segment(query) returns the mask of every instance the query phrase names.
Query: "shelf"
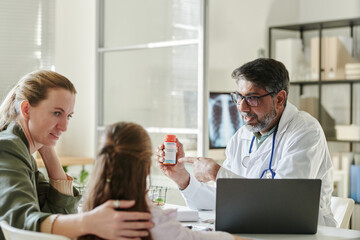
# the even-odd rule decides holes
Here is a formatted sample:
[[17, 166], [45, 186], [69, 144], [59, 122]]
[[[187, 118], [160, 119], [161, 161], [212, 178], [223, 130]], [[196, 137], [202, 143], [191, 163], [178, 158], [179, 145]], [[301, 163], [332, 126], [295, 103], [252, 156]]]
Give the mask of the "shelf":
[[[318, 46], [316, 49], [318, 52], [317, 56], [313, 53], [314, 59], [311, 60], [316, 62], [316, 57], [318, 59], [317, 70], [321, 72], [323, 69], [318, 66], [327, 66], [321, 61], [324, 61], [322, 42], [320, 39], [324, 36], [323, 33], [325, 29], [344, 28], [349, 28], [349, 37], [354, 38], [354, 30], [356, 32], [360, 26], [360, 18], [345, 19], [326, 21], [305, 23], [285, 25], [281, 26], [273, 26], [269, 27], [269, 57], [272, 58], [272, 48], [276, 48], [276, 44], [272, 43], [273, 40], [281, 39], [285, 39], [284, 35], [277, 38], [272, 35], [280, 32], [275, 30], [284, 30], [298, 32], [299, 37], [302, 41], [303, 45], [303, 52], [306, 44], [311, 45], [308, 38], [312, 36], [312, 34], [305, 39], [304, 38], [306, 31], [318, 31], [317, 38], [318, 36]], [[317, 109], [315, 114], [320, 124], [322, 124], [326, 121], [323, 119], [324, 115], [323, 107], [324, 101], [323, 96], [330, 97], [323, 93], [323, 89], [330, 87], [335, 88], [342, 84], [350, 88], [341, 96], [344, 98], [348, 98], [349, 102], [349, 117], [350, 121], [349, 124], [352, 124], [354, 119], [353, 115], [359, 113], [356, 113], [357, 107], [354, 102], [358, 99], [355, 98], [358, 85], [360, 82], [360, 78], [349, 80], [345, 80], [345, 75], [340, 77], [344, 78], [339, 80], [340, 76], [337, 76], [338, 79], [332, 80], [326, 80], [322, 79], [322, 75], [317, 71], [318, 78], [320, 80], [314, 80], [290, 81], [290, 86], [298, 86], [299, 98], [304, 94], [304, 86], [313, 86], [317, 88], [317, 106], [315, 106]], [[360, 140], [340, 140], [330, 136], [327, 141], [332, 142], [345, 143], [349, 144], [349, 150], [352, 151], [355, 144], [360, 143]], [[357, 56], [358, 53], [353, 50], [357, 47], [354, 42], [352, 53]], [[344, 31], [334, 35], [345, 35]], [[336, 57], [340, 57], [338, 54]], [[336, 121], [335, 116], [334, 119]]]
[[334, 138], [328, 138], [325, 140], [332, 142], [339, 142], [350, 143], [348, 142], [356, 143], [360, 143], [360, 140], [341, 140]]
[[358, 80], [330, 80], [312, 81], [295, 81], [289, 83], [292, 85], [312, 85], [329, 84], [343, 84], [356, 83], [360, 83], [360, 79]]
[[287, 30], [298, 31], [313, 30], [317, 30], [321, 28], [324, 29], [332, 28], [336, 28], [360, 25], [360, 18], [355, 18], [357, 19], [346, 19], [342, 20], [326, 21], [313, 23], [293, 24], [294, 25], [278, 26], [270, 27], [270, 29], [276, 29]]
[[[92, 164], [94, 163], [94, 159], [93, 158], [79, 157], [59, 157], [60, 162], [62, 166], [79, 165], [83, 165]], [[44, 165], [43, 161], [40, 156], [39, 158], [36, 158], [36, 160], [38, 167], [44, 167]]]

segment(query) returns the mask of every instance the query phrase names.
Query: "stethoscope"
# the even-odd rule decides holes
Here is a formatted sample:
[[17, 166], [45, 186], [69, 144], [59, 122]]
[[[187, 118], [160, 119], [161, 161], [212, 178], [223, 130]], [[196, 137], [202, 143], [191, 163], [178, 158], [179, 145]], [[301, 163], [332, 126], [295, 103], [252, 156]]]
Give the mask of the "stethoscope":
[[[273, 156], [275, 143], [275, 140], [278, 128], [278, 125], [277, 125], [274, 131], [273, 136], [272, 148], [270, 161], [269, 163], [269, 167], [263, 171], [260, 177], [261, 180], [265, 175], [265, 178], [269, 179], [273, 179], [274, 178], [276, 173], [271, 169], [272, 165]], [[253, 136], [250, 146], [249, 153], [248, 159], [252, 151], [252, 147], [255, 140], [255, 136]], [[245, 159], [246, 161], [246, 156], [243, 161], [243, 166], [245, 166], [244, 163]]]

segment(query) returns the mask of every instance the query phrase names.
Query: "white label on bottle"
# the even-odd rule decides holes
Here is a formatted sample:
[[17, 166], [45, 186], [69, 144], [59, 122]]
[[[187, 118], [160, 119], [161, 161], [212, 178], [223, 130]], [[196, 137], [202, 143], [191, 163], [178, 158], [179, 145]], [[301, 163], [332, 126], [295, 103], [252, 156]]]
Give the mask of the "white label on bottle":
[[176, 164], [176, 152], [177, 150], [176, 143], [172, 142], [166, 142], [164, 143], [165, 147], [165, 156], [164, 163], [169, 164]]

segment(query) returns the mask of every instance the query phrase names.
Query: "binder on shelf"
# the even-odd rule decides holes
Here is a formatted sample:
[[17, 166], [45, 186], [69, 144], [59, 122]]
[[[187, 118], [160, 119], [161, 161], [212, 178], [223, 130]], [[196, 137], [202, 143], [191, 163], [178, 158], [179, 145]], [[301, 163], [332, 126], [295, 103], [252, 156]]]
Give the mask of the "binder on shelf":
[[305, 79], [304, 73], [305, 65], [305, 58], [304, 54], [302, 50], [302, 40], [297, 38], [288, 38], [286, 39], [280, 39], [276, 40], [276, 46], [275, 59], [283, 63], [286, 67], [289, 73], [290, 81], [294, 81], [301, 80]]
[[[311, 80], [316, 81], [320, 80], [319, 79], [319, 72], [320, 68], [319, 67], [319, 38], [317, 37], [313, 38], [311, 38], [311, 45], [310, 43], [311, 51], [311, 57], [310, 61], [311, 63]], [[321, 58], [321, 62], [322, 64], [321, 69], [325, 70], [325, 54], [323, 54], [327, 51], [325, 49], [326, 43], [325, 45], [326, 38], [322, 38], [321, 41], [322, 48], [321, 49], [322, 54]], [[321, 74], [321, 79], [324, 79], [325, 75], [323, 70]]]
[[359, 203], [360, 201], [360, 166], [356, 165], [351, 165], [350, 170], [350, 197], [355, 200], [354, 201]]
[[352, 125], [337, 125], [335, 126], [336, 132], [336, 138], [339, 140], [358, 141], [360, 140], [360, 126], [355, 124], [350, 124]]
[[352, 42], [352, 38], [338, 37], [329, 37], [327, 42], [328, 46], [327, 50], [329, 54], [328, 59], [328, 64], [325, 73], [325, 80], [334, 80], [345, 79], [345, 65], [348, 63], [354, 63], [355, 61], [351, 55]]
[[[319, 105], [318, 98], [304, 95], [303, 94], [300, 98], [299, 105], [299, 109], [307, 112], [314, 117], [314, 118], [319, 119]], [[335, 120], [327, 111], [324, 107], [325, 106], [321, 106], [321, 110], [320, 114], [321, 114], [323, 120], [322, 125], [323, 130], [327, 138], [335, 138], [336, 136], [335, 124]]]
[[[321, 69], [323, 70], [321, 76], [322, 80], [338, 80], [345, 79], [345, 65], [348, 63], [354, 63], [355, 59], [350, 54], [352, 46], [352, 39], [343, 37], [326, 37], [322, 39], [322, 54], [321, 59], [322, 65]], [[311, 80], [318, 80], [319, 72], [319, 38], [317, 37], [311, 39]]]
[[345, 66], [345, 78], [348, 80], [353, 80], [360, 79], [360, 63], [347, 63]]

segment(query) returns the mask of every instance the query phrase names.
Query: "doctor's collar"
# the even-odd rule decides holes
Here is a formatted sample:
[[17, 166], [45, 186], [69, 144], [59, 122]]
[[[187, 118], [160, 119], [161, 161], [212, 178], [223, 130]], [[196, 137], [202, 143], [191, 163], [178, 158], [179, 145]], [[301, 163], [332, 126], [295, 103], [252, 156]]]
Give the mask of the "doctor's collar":
[[255, 137], [259, 140], [260, 140], [262, 136], [260, 132], [255, 132], [253, 133]]
[[277, 125], [275, 125], [272, 129], [263, 135], [259, 132], [255, 132], [253, 133], [254, 135], [257, 139], [258, 140], [264, 139], [264, 140], [275, 131]]

